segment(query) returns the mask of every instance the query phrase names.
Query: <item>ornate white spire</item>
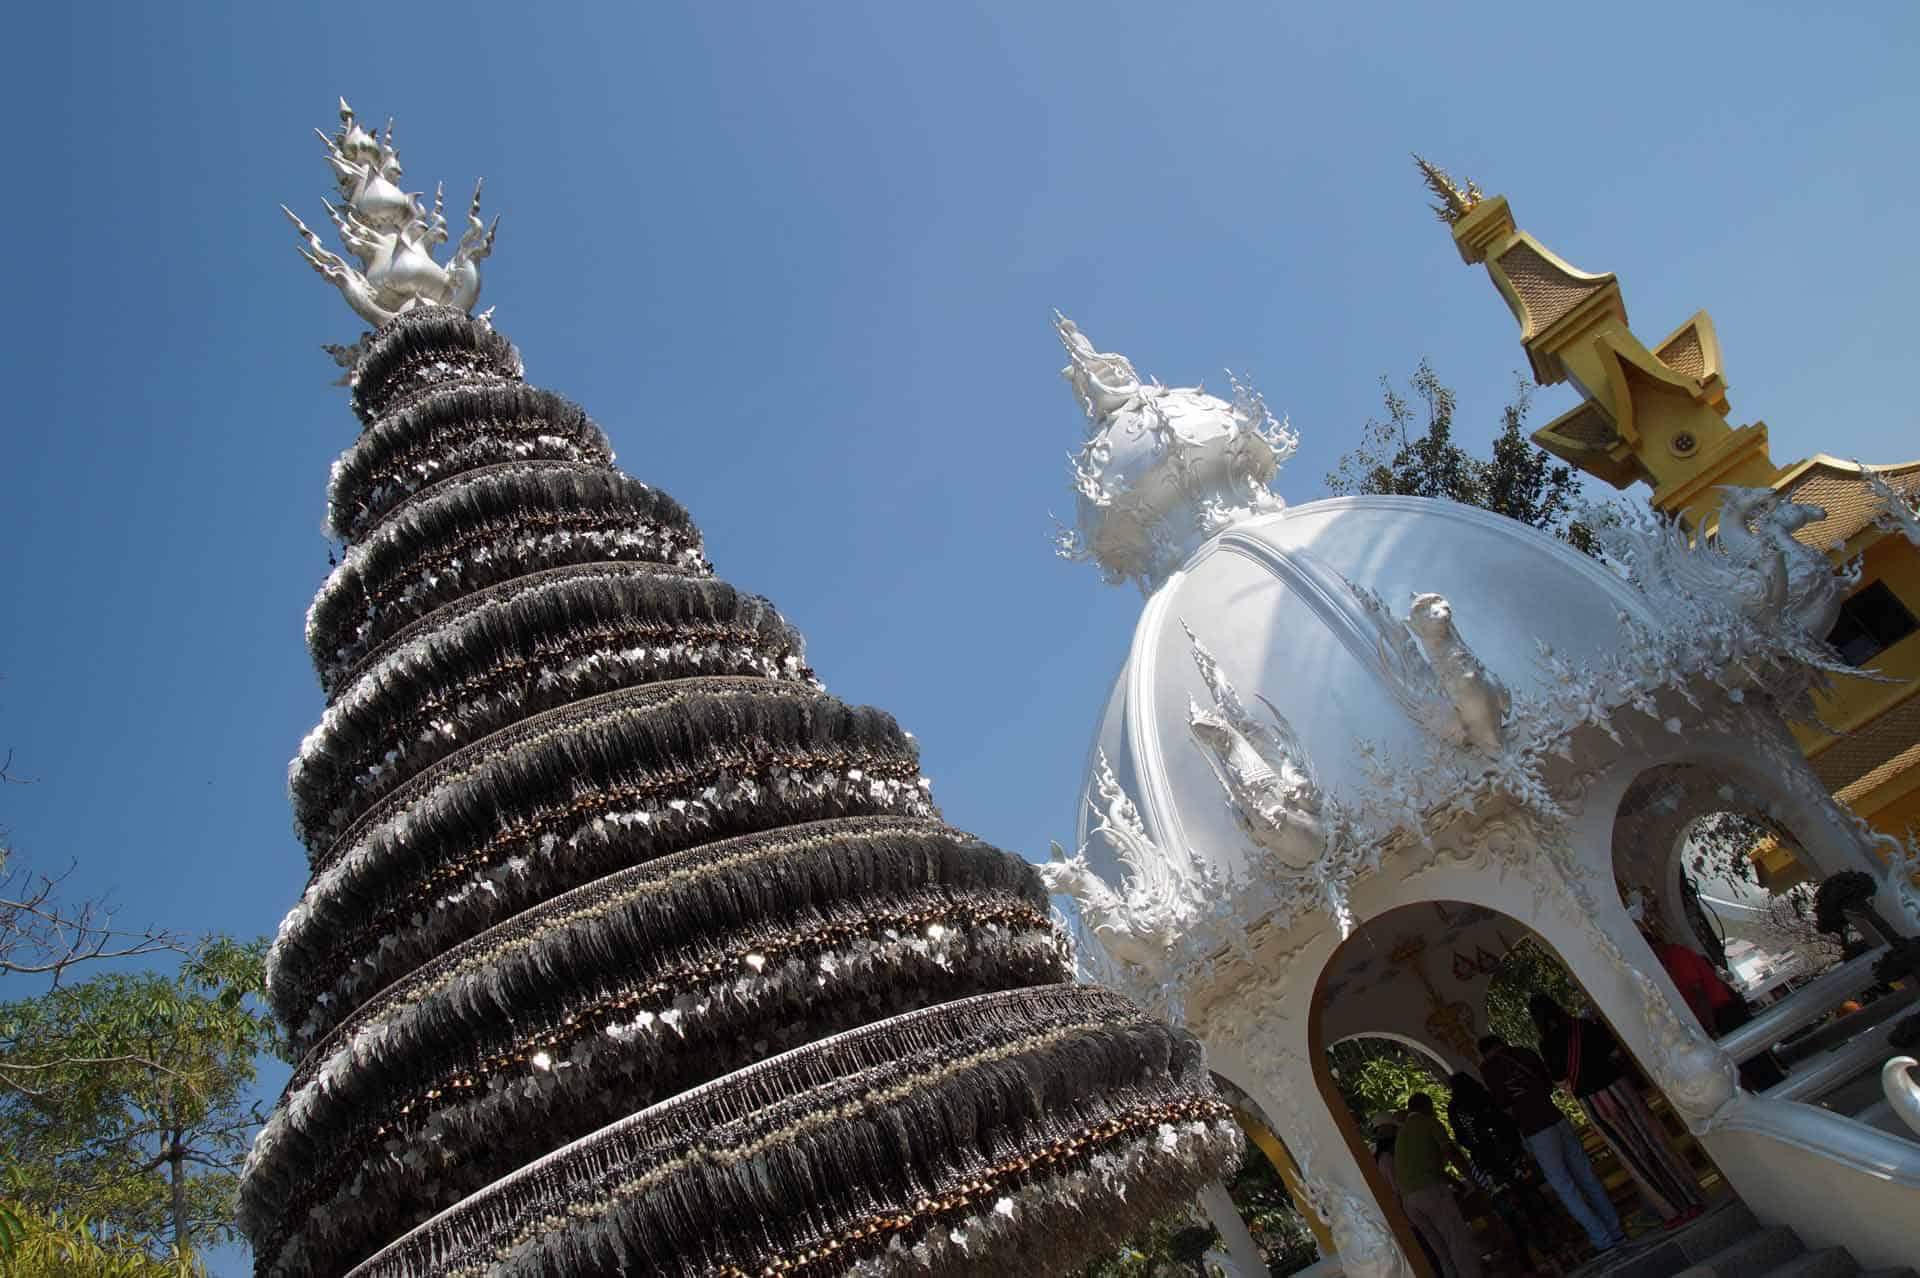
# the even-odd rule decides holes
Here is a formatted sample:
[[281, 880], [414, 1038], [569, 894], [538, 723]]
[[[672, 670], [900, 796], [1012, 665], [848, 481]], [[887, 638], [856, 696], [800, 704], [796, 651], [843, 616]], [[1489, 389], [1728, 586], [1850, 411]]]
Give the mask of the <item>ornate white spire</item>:
[[1142, 380], [1126, 356], [1099, 352], [1072, 321], [1056, 312], [1054, 325], [1071, 363], [1062, 371], [1088, 419], [1088, 434], [1078, 453], [1070, 457], [1073, 486], [1077, 497], [1077, 528], [1059, 527], [1054, 540], [1063, 559], [1095, 562], [1109, 585], [1131, 581], [1150, 594], [1203, 542], [1238, 521], [1281, 509], [1285, 503], [1267, 487], [1298, 445], [1298, 433], [1271, 415], [1258, 393], [1228, 373], [1234, 397], [1230, 404], [1197, 388], [1172, 388]]
[[391, 119], [380, 137], [362, 127], [344, 98], [340, 100], [341, 129], [331, 137], [319, 131], [343, 204], [323, 203], [343, 245], [361, 264], [357, 267], [322, 245], [317, 235], [283, 204], [282, 208], [305, 242], [299, 251], [323, 278], [336, 285], [356, 313], [377, 329], [407, 310], [424, 305], [451, 305], [469, 311], [481, 293], [479, 262], [491, 253], [499, 218], [489, 227], [479, 217], [481, 184], [477, 182], [467, 216], [467, 226], [447, 264], [436, 263], [432, 250], [449, 239], [442, 189], [437, 188], [431, 213], [423, 211], [417, 193], [404, 192], [398, 184], [403, 173], [392, 139]]

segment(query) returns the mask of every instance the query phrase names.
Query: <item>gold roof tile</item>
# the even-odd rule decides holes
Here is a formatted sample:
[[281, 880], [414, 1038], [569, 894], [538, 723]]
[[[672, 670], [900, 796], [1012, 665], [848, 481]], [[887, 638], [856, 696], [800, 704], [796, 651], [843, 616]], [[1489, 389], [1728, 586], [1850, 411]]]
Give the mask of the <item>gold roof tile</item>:
[[[1913, 695], [1849, 734], [1839, 738], [1809, 759], [1812, 767], [1824, 785], [1838, 796], [1862, 786], [1869, 778], [1905, 757], [1912, 756], [1896, 773], [1920, 761], [1920, 695]], [[1876, 781], [1864, 787], [1868, 791], [1882, 782]]]
[[[1794, 535], [1802, 543], [1825, 552], [1836, 542], [1846, 542], [1872, 523], [1883, 507], [1860, 474], [1850, 466], [1842, 467], [1819, 459], [1782, 490], [1789, 499], [1825, 508], [1828, 517], [1798, 530]], [[1920, 461], [1872, 468], [1896, 490], [1910, 497], [1920, 490]]]

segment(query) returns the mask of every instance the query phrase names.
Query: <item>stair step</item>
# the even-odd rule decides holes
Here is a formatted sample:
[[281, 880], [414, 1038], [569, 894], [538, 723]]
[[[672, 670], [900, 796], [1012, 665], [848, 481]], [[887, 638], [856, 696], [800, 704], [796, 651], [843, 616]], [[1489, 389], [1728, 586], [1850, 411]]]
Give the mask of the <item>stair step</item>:
[[1675, 1278], [1756, 1278], [1802, 1255], [1804, 1248], [1792, 1230], [1784, 1227], [1773, 1227], [1744, 1239], [1713, 1254], [1679, 1273]]
[[1858, 1272], [1858, 1264], [1846, 1249], [1837, 1247], [1819, 1250], [1802, 1255], [1784, 1265], [1766, 1271], [1765, 1278], [1853, 1278]]
[[1742, 1242], [1760, 1232], [1760, 1227], [1753, 1215], [1743, 1202], [1729, 1199], [1724, 1201], [1694, 1223], [1676, 1231], [1674, 1241], [1684, 1252], [1687, 1264], [1696, 1264], [1737, 1243]]

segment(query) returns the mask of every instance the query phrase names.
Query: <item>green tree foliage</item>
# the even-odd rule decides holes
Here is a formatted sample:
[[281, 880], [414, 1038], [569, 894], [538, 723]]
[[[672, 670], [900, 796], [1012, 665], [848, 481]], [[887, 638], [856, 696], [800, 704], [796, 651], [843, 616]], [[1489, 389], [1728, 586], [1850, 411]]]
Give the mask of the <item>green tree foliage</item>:
[[1504, 407], [1489, 458], [1478, 457], [1454, 439], [1455, 391], [1443, 384], [1424, 358], [1409, 379], [1409, 395], [1402, 395], [1385, 376], [1381, 377], [1385, 419], [1368, 419], [1357, 447], [1341, 457], [1324, 481], [1335, 495], [1380, 494], [1444, 498], [1503, 514], [1551, 533], [1591, 555], [1599, 550], [1590, 531], [1572, 517], [1580, 496], [1578, 476], [1532, 443], [1524, 426], [1531, 407], [1531, 391], [1524, 379], [1516, 378], [1514, 398]]
[[100, 1235], [88, 1220], [57, 1213], [43, 1213], [19, 1204], [0, 1200], [0, 1278], [203, 1278], [204, 1268], [193, 1259], [171, 1252], [157, 1257], [130, 1239]]
[[[1272, 1163], [1250, 1141], [1240, 1166], [1225, 1187], [1266, 1259], [1271, 1275], [1286, 1276], [1317, 1261], [1318, 1245]], [[1186, 1220], [1175, 1218], [1149, 1227], [1118, 1252], [1083, 1269], [1081, 1278], [1187, 1278], [1204, 1273], [1201, 1259], [1207, 1251], [1219, 1246], [1218, 1233], [1201, 1218]]]
[[259, 1116], [248, 1096], [258, 1055], [277, 1046], [277, 1028], [262, 1007], [264, 939], [247, 944], [215, 937], [187, 957], [176, 974], [110, 971], [0, 1006], [0, 1142], [8, 1150], [14, 1201], [46, 1222], [60, 1212], [85, 1215], [84, 1229], [114, 1248], [124, 1243], [157, 1255], [164, 1239], [182, 1257], [208, 1242], [234, 1238], [230, 1198]]
[[1383, 1111], [1403, 1111], [1412, 1094], [1423, 1091], [1433, 1097], [1437, 1110], [1444, 1115], [1450, 1092], [1438, 1063], [1399, 1042], [1384, 1038], [1364, 1036], [1339, 1042], [1328, 1049], [1328, 1062], [1333, 1079], [1351, 1115], [1364, 1131], [1372, 1116]]
[[1538, 1033], [1526, 1007], [1536, 993], [1546, 993], [1571, 1012], [1586, 1006], [1587, 997], [1564, 966], [1542, 945], [1530, 937], [1515, 945], [1503, 958], [1497, 971], [1489, 979], [1485, 997], [1489, 1030], [1509, 1043], [1538, 1050]]

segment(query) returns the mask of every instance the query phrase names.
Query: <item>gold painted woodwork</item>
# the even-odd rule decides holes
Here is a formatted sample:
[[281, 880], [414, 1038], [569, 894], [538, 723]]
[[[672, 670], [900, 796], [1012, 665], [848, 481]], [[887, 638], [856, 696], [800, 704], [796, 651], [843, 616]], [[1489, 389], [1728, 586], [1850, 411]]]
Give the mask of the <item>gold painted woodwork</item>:
[[[1828, 510], [1828, 518], [1801, 529], [1796, 538], [1840, 564], [1862, 557], [1862, 586], [1880, 582], [1920, 617], [1920, 547], [1873, 524], [1879, 508], [1858, 465], [1824, 453], [1783, 467], [1772, 463], [1764, 421], [1732, 426], [1722, 355], [1710, 315], [1703, 309], [1650, 347], [1631, 331], [1618, 279], [1611, 273], [1593, 274], [1575, 268], [1518, 227], [1505, 196], [1481, 197], [1450, 220], [1453, 241], [1464, 262], [1483, 266], [1517, 321], [1534, 376], [1542, 386], [1567, 381], [1581, 394], [1581, 403], [1534, 432], [1533, 441], [1553, 455], [1619, 489], [1646, 483], [1652, 507], [1700, 530], [1717, 516], [1723, 485], [1766, 487]], [[1900, 836], [1920, 826], [1920, 632], [1887, 647], [1869, 666], [1892, 682], [1840, 678], [1818, 705], [1824, 722], [1836, 731], [1797, 727], [1794, 736], [1835, 796], [1879, 829]], [[1909, 499], [1920, 492], [1920, 461], [1870, 468]], [[1785, 848], [1763, 847], [1757, 856], [1769, 881], [1789, 882], [1797, 870]], [[1445, 173], [1421, 162], [1429, 187]]]

